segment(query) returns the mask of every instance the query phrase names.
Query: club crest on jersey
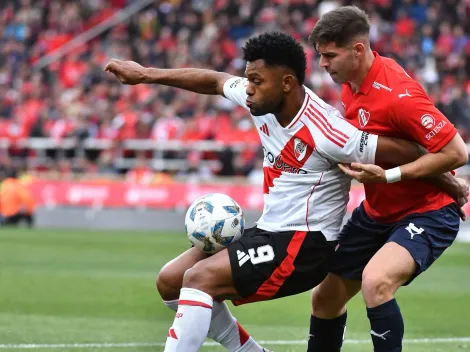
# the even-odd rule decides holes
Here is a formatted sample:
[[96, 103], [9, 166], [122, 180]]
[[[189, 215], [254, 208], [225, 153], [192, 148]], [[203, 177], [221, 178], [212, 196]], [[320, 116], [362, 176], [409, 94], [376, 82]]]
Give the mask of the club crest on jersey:
[[367, 111], [361, 108], [360, 108], [358, 112], [358, 118], [360, 126], [363, 128], [366, 126], [369, 121], [370, 117], [370, 112]]
[[421, 122], [423, 126], [427, 129], [431, 129], [434, 126], [435, 122], [435, 121], [432, 115], [428, 114], [426, 114], [421, 117]]
[[298, 138], [294, 138], [294, 154], [296, 158], [298, 161], [302, 161], [304, 158], [306, 154], [307, 150], [307, 145], [304, 143]]

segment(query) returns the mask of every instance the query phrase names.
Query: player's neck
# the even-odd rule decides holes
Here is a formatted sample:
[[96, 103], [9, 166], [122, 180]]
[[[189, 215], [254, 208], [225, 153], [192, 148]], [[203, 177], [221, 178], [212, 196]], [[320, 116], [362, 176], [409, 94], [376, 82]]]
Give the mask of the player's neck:
[[281, 107], [278, 112], [274, 114], [279, 124], [283, 127], [285, 127], [289, 125], [298, 113], [302, 107], [305, 97], [306, 92], [303, 86], [300, 86], [292, 92], [292, 98], [283, 100], [285, 103]]
[[356, 76], [351, 80], [349, 82], [353, 91], [353, 92], [357, 92], [359, 89], [362, 83], [369, 72], [371, 68], [374, 61], [375, 57], [372, 51], [373, 50], [369, 50], [367, 54], [365, 56], [364, 60], [362, 64], [357, 71]]

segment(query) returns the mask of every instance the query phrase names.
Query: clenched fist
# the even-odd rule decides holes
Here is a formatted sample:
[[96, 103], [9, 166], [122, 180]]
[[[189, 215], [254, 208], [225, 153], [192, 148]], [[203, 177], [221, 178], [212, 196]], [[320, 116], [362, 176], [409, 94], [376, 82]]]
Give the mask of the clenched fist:
[[121, 83], [126, 84], [133, 85], [146, 82], [146, 73], [147, 69], [136, 62], [132, 61], [123, 61], [116, 59], [111, 59], [109, 63], [105, 66], [104, 71], [111, 72], [119, 79]]

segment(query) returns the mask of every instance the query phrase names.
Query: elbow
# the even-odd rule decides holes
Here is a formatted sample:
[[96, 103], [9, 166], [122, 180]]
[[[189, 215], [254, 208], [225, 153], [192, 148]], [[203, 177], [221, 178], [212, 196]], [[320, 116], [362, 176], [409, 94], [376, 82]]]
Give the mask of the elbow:
[[467, 150], [466, 148], [464, 153], [463, 153], [460, 161], [461, 163], [459, 167], [463, 166], [467, 164], [469, 159], [469, 155]]
[[465, 148], [460, 148], [457, 150], [456, 150], [452, 159], [454, 160], [453, 168], [455, 169], [465, 165], [469, 162], [468, 161], [469, 157], [467, 147], [466, 149], [466, 145]]

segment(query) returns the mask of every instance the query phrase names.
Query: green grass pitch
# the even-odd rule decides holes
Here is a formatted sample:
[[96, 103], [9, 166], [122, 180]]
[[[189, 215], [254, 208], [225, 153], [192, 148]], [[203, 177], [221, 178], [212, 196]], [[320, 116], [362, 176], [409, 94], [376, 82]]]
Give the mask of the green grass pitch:
[[[0, 352], [30, 350], [45, 352], [60, 351], [117, 351], [124, 352], [163, 351], [162, 344], [175, 314], [162, 304], [155, 289], [156, 272], [169, 260], [188, 247], [188, 241], [182, 233], [161, 233], [52, 230], [33, 230], [0, 228]], [[470, 351], [470, 244], [456, 243], [429, 271], [420, 277], [409, 287], [401, 288], [398, 298], [405, 319], [406, 337], [405, 351], [421, 352], [456, 351]], [[309, 293], [272, 302], [257, 303], [231, 309], [235, 315], [256, 340], [277, 341], [265, 346], [276, 351], [305, 351], [307, 346], [295, 340], [305, 340], [308, 334], [309, 312]], [[343, 352], [372, 351], [368, 333], [369, 328], [364, 305], [360, 297], [356, 297], [349, 306], [348, 328]], [[223, 351], [219, 346], [204, 346], [202, 351]], [[447, 338], [463, 338], [452, 340], [436, 340]]]

